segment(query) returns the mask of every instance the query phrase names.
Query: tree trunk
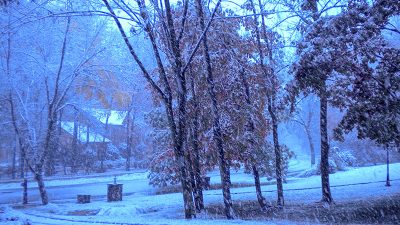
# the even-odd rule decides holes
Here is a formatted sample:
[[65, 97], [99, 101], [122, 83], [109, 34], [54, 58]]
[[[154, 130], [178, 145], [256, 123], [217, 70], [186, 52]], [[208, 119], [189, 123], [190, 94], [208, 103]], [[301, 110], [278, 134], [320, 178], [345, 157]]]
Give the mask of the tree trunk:
[[[132, 148], [132, 137], [131, 132], [132, 134], [132, 129], [131, 112], [132, 108], [130, 108], [127, 114], [127, 148], [126, 165], [126, 171], [130, 171], [131, 164]], [[133, 97], [132, 100], [133, 102]]]
[[100, 172], [102, 173], [106, 171], [106, 168], [104, 167], [104, 163], [106, 159], [107, 155], [107, 148], [106, 139], [106, 135], [108, 135], [108, 128], [109, 118], [111, 114], [111, 110], [109, 113], [107, 112], [105, 124], [105, 134], [103, 136], [103, 142], [102, 140], [103, 145], [100, 148], [99, 157], [98, 155], [100, 162]]
[[45, 174], [46, 176], [50, 176], [55, 174], [55, 160], [56, 150], [57, 144], [55, 140], [57, 134], [56, 133], [56, 128], [57, 115], [52, 114], [54, 113], [49, 113], [49, 121], [48, 128], [45, 145], [44, 148], [43, 156], [41, 157], [45, 158], [41, 161], [42, 167], [44, 163], [45, 170]]
[[321, 144], [321, 160], [320, 167], [321, 173], [322, 195], [322, 202], [332, 203], [333, 201], [331, 194], [329, 180], [329, 145], [328, 141], [327, 122], [327, 110], [328, 106], [326, 88], [326, 81], [324, 81], [320, 96], [320, 122]]
[[45, 165], [45, 175], [47, 176], [51, 176], [55, 174], [55, 149], [53, 145], [50, 150], [49, 148], [49, 153], [47, 157], [47, 159]]
[[191, 83], [191, 89], [193, 101], [194, 113], [192, 126], [191, 139], [193, 151], [193, 167], [195, 175], [195, 185], [194, 192], [195, 206], [197, 211], [199, 212], [204, 209], [203, 191], [201, 173], [200, 159], [200, 155], [198, 135], [198, 129], [199, 123], [198, 119], [199, 115], [198, 110], [199, 110], [198, 105], [194, 82], [194, 78], [192, 76]]
[[71, 173], [77, 173], [78, 169], [77, 167], [79, 166], [77, 165], [78, 159], [78, 120], [77, 122], [78, 113], [76, 109], [75, 108], [74, 117], [74, 123], [73, 134], [71, 160], [72, 160], [71, 169]]
[[[225, 209], [225, 214], [228, 219], [233, 219], [234, 215], [232, 204], [230, 189], [231, 184], [230, 177], [230, 168], [226, 160], [225, 156], [225, 152], [223, 146], [222, 133], [220, 123], [220, 115], [218, 109], [217, 101], [215, 91], [215, 86], [212, 72], [211, 61], [209, 53], [207, 39], [207, 35], [205, 34], [202, 40], [203, 48], [203, 55], [205, 59], [207, 70], [207, 80], [208, 92], [211, 99], [212, 105], [211, 105], [213, 116], [213, 129], [214, 139], [216, 143], [216, 148], [218, 152], [219, 158], [219, 162], [220, 172], [222, 187]], [[201, 30], [205, 30], [205, 24], [204, 19], [203, 8], [201, 0], [196, 1], [197, 12]]]
[[281, 150], [279, 145], [278, 132], [278, 127], [277, 120], [273, 107], [272, 99], [270, 99], [268, 103], [268, 110], [271, 117], [273, 136], [275, 159], [276, 164], [275, 165], [277, 185], [277, 194], [278, 196], [277, 203], [280, 207], [284, 205], [283, 186], [282, 165], [281, 158], [282, 160], [282, 155]]
[[41, 199], [43, 205], [47, 205], [48, 203], [48, 196], [46, 191], [44, 182], [42, 173], [39, 168], [36, 168], [35, 176], [35, 180], [37, 181], [39, 191]]
[[23, 189], [23, 202], [24, 206], [26, 204], [28, 204], [28, 180], [25, 178], [24, 177], [22, 185]]
[[186, 152], [187, 170], [189, 174], [190, 178], [190, 182], [191, 188], [192, 197], [194, 200], [194, 205], [197, 210], [196, 204], [197, 205], [195, 193], [196, 193], [196, 186], [195, 173], [193, 165], [192, 154], [191, 156], [190, 152]]
[[262, 194], [260, 179], [259, 173], [256, 166], [254, 164], [252, 167], [253, 173], [255, 184], [256, 191], [257, 197], [258, 203], [259, 201], [260, 206], [263, 210], [266, 209], [267, 205], [266, 201]]
[[13, 148], [12, 168], [12, 179], [15, 179], [16, 177], [16, 161], [17, 149], [15, 145]]
[[[87, 159], [90, 157], [85, 157], [82, 161], [84, 169], [86, 174], [89, 174], [91, 169], [92, 165], [91, 166], [92, 163], [90, 159]], [[89, 148], [90, 138], [90, 128], [88, 124], [86, 124], [86, 138], [85, 149], [87, 149]]]
[[315, 156], [316, 158], [315, 153], [314, 145], [313, 143], [312, 136], [311, 132], [309, 128], [305, 128], [310, 148], [311, 164], [311, 165], [315, 165]]
[[53, 149], [54, 144], [53, 135], [55, 131], [55, 126], [57, 115], [52, 113], [51, 108], [53, 107], [49, 107], [48, 119], [49, 119], [47, 128], [47, 132], [45, 142], [43, 148], [43, 152], [38, 162], [36, 162], [35, 168], [34, 170], [35, 178], [37, 181], [40, 194], [43, 206], [48, 204], [48, 196], [46, 191], [44, 182], [43, 177], [43, 168], [46, 160], [49, 153], [50, 149]]
[[187, 169], [185, 157], [182, 155], [177, 156], [178, 166], [180, 173], [183, 195], [184, 202], [185, 216], [186, 219], [190, 219], [195, 215], [191, 188], [191, 184], [189, 175], [187, 173]]
[[194, 191], [195, 205], [198, 212], [199, 212], [204, 209], [203, 189], [202, 184], [201, 171], [200, 167], [200, 163], [199, 150], [197, 146], [197, 150], [194, 150], [194, 162], [193, 167], [195, 174], [195, 187]]
[[[50, 128], [55, 130], [53, 131], [55, 132], [51, 131], [53, 137], [51, 141], [50, 142], [49, 147], [48, 154], [45, 166], [45, 175], [47, 176], [51, 176], [55, 174], [56, 172], [55, 166], [56, 164], [56, 155], [58, 154], [60, 147], [60, 136], [62, 131], [61, 124], [61, 118], [62, 116], [60, 111], [58, 118], [57, 120], [57, 116], [56, 114], [55, 119], [56, 126]], [[54, 137], [53, 135], [54, 132]]]
[[19, 148], [19, 153], [20, 173], [20, 178], [24, 178], [25, 176], [25, 151], [23, 143], [23, 139], [17, 126], [17, 117], [16, 119], [14, 104], [11, 92], [10, 93], [9, 95], [10, 99], [9, 101], [10, 105], [10, 110], [12, 121], [13, 126], [16, 137], [16, 144]]
[[18, 140], [20, 159], [19, 157], [19, 163], [20, 163], [19, 167], [20, 171], [20, 178], [24, 178], [25, 176], [25, 171], [24, 173], [25, 167], [25, 159], [24, 159], [22, 147], [20, 143], [19, 142]]

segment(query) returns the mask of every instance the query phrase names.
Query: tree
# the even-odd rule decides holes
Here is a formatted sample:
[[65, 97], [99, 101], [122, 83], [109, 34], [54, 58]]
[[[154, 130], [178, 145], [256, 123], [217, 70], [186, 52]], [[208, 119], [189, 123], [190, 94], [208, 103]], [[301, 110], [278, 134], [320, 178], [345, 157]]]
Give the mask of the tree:
[[[256, 67], [249, 62], [247, 56], [258, 50], [248, 46], [249, 40], [238, 35], [229, 34], [229, 37], [223, 34], [223, 46], [228, 49], [229, 55], [233, 60], [229, 60], [233, 65], [229, 64], [231, 76], [238, 76], [236, 80], [239, 83], [235, 87], [236, 91], [231, 90], [230, 93], [233, 93], [233, 98], [236, 102], [241, 97], [244, 102], [242, 109], [239, 111], [240, 117], [244, 117], [244, 121], [240, 124], [240, 119], [235, 121], [236, 127], [243, 130], [238, 134], [240, 143], [235, 144], [239, 146], [243, 145], [244, 150], [238, 154], [242, 156], [239, 160], [245, 163], [245, 171], [249, 171], [253, 174], [257, 198], [261, 208], [265, 210], [267, 206], [266, 201], [262, 194], [260, 178], [260, 169], [267, 167], [272, 157], [269, 157], [267, 148], [264, 148], [265, 143], [266, 126], [263, 113], [264, 109], [264, 104], [263, 99], [265, 91], [264, 85], [260, 84], [263, 80], [258, 77]], [[236, 104], [230, 102], [230, 108]], [[253, 73], [256, 75], [250, 76], [248, 73]], [[245, 94], [241, 95], [235, 92], [241, 92]], [[264, 170], [261, 175], [267, 175]], [[231, 138], [236, 140], [236, 137]]]
[[[185, 63], [182, 58], [183, 53], [179, 43], [181, 39], [174, 21], [171, 5], [169, 0], [164, 0], [164, 4], [160, 6], [157, 0], [151, 2], [154, 9], [154, 13], [158, 20], [154, 22], [160, 26], [155, 28], [150, 21], [151, 16], [143, 0], [137, 0], [136, 4], [139, 9], [136, 15], [133, 5], [124, 1], [120, 4], [116, 1], [116, 6], [128, 15], [134, 23], [142, 27], [150, 40], [152, 47], [153, 53], [157, 63], [157, 71], [160, 78], [161, 85], [156, 83], [154, 79], [149, 73], [149, 69], [144, 66], [141, 60], [138, 56], [127, 36], [125, 31], [113, 9], [107, 0], [102, 1], [112, 16], [125, 43], [144, 76], [151, 87], [164, 104], [168, 121], [176, 161], [176, 165], [179, 169], [179, 174], [183, 192], [185, 214], [185, 218], [191, 218], [194, 214], [190, 181], [186, 165], [185, 152], [183, 147], [186, 130], [186, 104], [187, 95], [186, 78], [185, 73], [195, 53], [198, 49], [201, 41], [208, 29], [215, 14], [215, 9], [209, 22], [203, 31], [200, 39], [194, 47]], [[167, 74], [166, 69], [162, 60], [162, 56], [159, 50], [160, 48], [164, 49], [172, 71], [171, 75]], [[173, 101], [174, 97], [176, 98], [177, 108], [177, 113], [174, 112]], [[173, 79], [176, 85], [174, 92], [171, 88], [171, 79]], [[183, 25], [186, 18], [186, 12], [180, 19]], [[160, 32], [156, 33], [156, 28], [161, 28]], [[219, 0], [216, 9], [220, 3]], [[155, 35], [160, 33], [160, 36]]]
[[131, 100], [132, 98], [131, 103], [128, 109], [126, 117], [127, 118], [126, 123], [126, 134], [127, 142], [126, 140], [127, 145], [126, 150], [126, 170], [129, 171], [131, 167], [132, 148], [134, 147], [134, 142], [133, 144], [134, 136], [133, 138], [134, 131], [135, 113], [133, 104], [134, 104], [133, 98], [134, 100], [134, 95], [132, 95]]
[[[220, 122], [220, 114], [216, 97], [214, 79], [209, 52], [208, 42], [207, 37], [207, 33], [205, 33], [202, 39], [203, 55], [206, 64], [207, 72], [207, 83], [208, 93], [211, 100], [211, 105], [213, 116], [213, 124], [212, 128], [217, 148], [219, 159], [219, 164], [223, 195], [224, 199], [225, 209], [225, 214], [228, 219], [233, 219], [234, 212], [233, 211], [230, 190], [231, 181], [230, 180], [230, 170], [229, 165], [227, 162], [223, 145], [222, 134]], [[205, 22], [203, 10], [203, 5], [201, 0], [196, 1], [197, 10], [197, 14], [201, 30], [205, 30]]]
[[293, 121], [297, 124], [301, 126], [306, 134], [310, 150], [311, 166], [315, 165], [315, 160], [316, 156], [315, 153], [315, 149], [313, 139], [312, 129], [313, 115], [314, 115], [312, 110], [310, 109], [312, 108], [311, 104], [306, 104], [308, 105], [304, 106], [304, 110], [300, 110], [297, 112], [292, 120]]
[[[398, 3], [382, 1], [377, 1], [371, 7], [365, 2], [350, 2], [347, 9], [337, 15], [318, 19], [307, 31], [302, 41], [298, 46], [299, 61], [295, 63], [294, 68], [296, 79], [301, 90], [314, 92], [320, 97], [321, 109], [321, 175], [323, 196], [322, 201], [332, 203], [332, 198], [329, 185], [329, 166], [328, 161], [329, 151], [329, 147], [327, 135], [327, 109], [328, 101], [337, 106], [342, 106], [349, 101], [345, 100], [353, 94], [357, 87], [357, 82], [351, 81], [361, 81], [353, 78], [368, 78], [370, 73], [373, 71], [369, 63], [374, 63], [382, 51], [382, 44], [381, 39], [374, 38], [380, 34], [380, 30], [390, 16], [398, 12]], [[373, 20], [368, 20], [369, 16]], [[325, 38], [320, 38], [322, 34]]]
[[[365, 3], [357, 4], [353, 4], [354, 9], [349, 9], [347, 14], [340, 15], [339, 21], [348, 18], [359, 26], [358, 30], [352, 26], [353, 39], [346, 41], [353, 42], [354, 50], [353, 54], [360, 58], [358, 63], [352, 68], [344, 68], [351, 76], [349, 81], [352, 88], [347, 90], [346, 94], [347, 100], [341, 106], [347, 110], [345, 114], [335, 131], [335, 137], [340, 140], [343, 140], [343, 134], [348, 133], [355, 128], [360, 139], [368, 138], [374, 141], [378, 144], [386, 146], [392, 144], [399, 146], [400, 142], [399, 130], [400, 100], [398, 93], [400, 82], [399, 72], [400, 52], [398, 48], [394, 47], [386, 40], [382, 34], [383, 30], [389, 29], [389, 19], [393, 16], [400, 14], [400, 7], [398, 3], [391, 2], [377, 1], [373, 6], [369, 6]], [[373, 22], [367, 20], [361, 17], [363, 15], [371, 17]], [[340, 36], [344, 36], [347, 32], [343, 32]]]
[[[258, 3], [259, 11], [262, 13], [257, 13], [256, 5], [253, 0], [249, 0], [248, 7], [253, 13], [253, 31], [255, 34], [255, 40], [258, 51], [258, 58], [257, 62], [260, 67], [267, 86], [267, 92], [266, 96], [267, 100], [267, 107], [271, 120], [272, 133], [274, 146], [277, 187], [277, 203], [280, 207], [284, 205], [283, 187], [282, 158], [282, 151], [280, 148], [278, 133], [278, 127], [279, 119], [277, 115], [278, 111], [278, 103], [277, 101], [279, 85], [279, 81], [276, 72], [276, 63], [273, 54], [273, 49], [274, 33], [267, 31], [264, 12], [264, 3], [259, 0]], [[260, 15], [261, 22], [259, 22], [259, 17]], [[267, 43], [263, 46], [262, 42]]]
[[[49, 203], [43, 179], [43, 172], [46, 167], [51, 173], [55, 162], [54, 153], [57, 149], [57, 126], [60, 112], [66, 105], [72, 85], [79, 74], [89, 72], [88, 64], [97, 51], [89, 52], [96, 48], [92, 46], [83, 50], [78, 47], [70, 48], [71, 42], [70, 33], [79, 32], [71, 18], [67, 17], [57, 23], [44, 17], [38, 22], [27, 23], [20, 26], [6, 26], [5, 32], [12, 33], [13, 37], [19, 48], [24, 48], [25, 52], [15, 51], [14, 45], [9, 45], [9, 71], [7, 79], [9, 83], [8, 98], [10, 105], [10, 113], [13, 123], [14, 131], [19, 141], [22, 157], [37, 181], [43, 205]], [[21, 2], [17, 5], [12, 4], [8, 5], [12, 18], [21, 16], [27, 20], [33, 20], [36, 15], [48, 14], [46, 10], [37, 8], [30, 2]], [[69, 57], [73, 54], [77, 54], [81, 57]], [[31, 10], [37, 10], [32, 14], [26, 12]], [[53, 165], [45, 167], [48, 162]]]
[[188, 143], [191, 147], [193, 153], [192, 160], [193, 162], [192, 169], [194, 173], [194, 179], [192, 180], [192, 184], [194, 192], [194, 197], [196, 210], [199, 212], [204, 209], [203, 186], [202, 172], [202, 168], [201, 159], [205, 156], [202, 156], [200, 151], [201, 145], [199, 138], [199, 122], [200, 112], [199, 101], [195, 83], [195, 78], [193, 74], [191, 67], [189, 69], [189, 74], [191, 78], [190, 86], [190, 90], [192, 97], [191, 102], [189, 99], [189, 103], [192, 103], [192, 107], [190, 107], [188, 111], [189, 121], [189, 138]]

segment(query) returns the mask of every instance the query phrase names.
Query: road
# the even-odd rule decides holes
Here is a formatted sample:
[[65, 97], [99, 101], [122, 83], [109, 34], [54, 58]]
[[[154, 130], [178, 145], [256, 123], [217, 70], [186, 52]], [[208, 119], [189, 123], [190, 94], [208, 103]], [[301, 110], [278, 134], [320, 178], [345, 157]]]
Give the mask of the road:
[[[88, 194], [92, 195], [94, 199], [99, 198], [105, 198], [107, 194], [107, 184], [110, 182], [97, 182], [99, 183], [94, 183], [74, 185], [55, 186], [46, 188], [50, 201], [69, 200], [75, 200], [77, 194]], [[139, 194], [148, 194], [154, 192], [155, 189], [152, 186], [148, 185], [148, 179], [142, 179], [140, 180], [134, 180], [121, 182], [123, 185], [123, 189], [124, 195]], [[22, 201], [22, 187], [18, 189], [13, 189], [1, 190], [0, 186], [0, 204], [4, 204], [17, 203]], [[30, 202], [40, 201], [40, 196], [37, 188], [28, 188], [28, 198]]]

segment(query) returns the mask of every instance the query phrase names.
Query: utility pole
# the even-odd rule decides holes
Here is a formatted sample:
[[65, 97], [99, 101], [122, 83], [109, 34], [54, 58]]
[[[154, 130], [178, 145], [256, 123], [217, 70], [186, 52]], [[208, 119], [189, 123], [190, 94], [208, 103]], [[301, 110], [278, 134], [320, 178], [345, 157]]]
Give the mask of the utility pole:
[[386, 147], [386, 151], [387, 155], [386, 153], [387, 159], [386, 161], [387, 165], [387, 174], [385, 187], [386, 186], [388, 187], [392, 185], [390, 183], [389, 168], [389, 148], [387, 144]]

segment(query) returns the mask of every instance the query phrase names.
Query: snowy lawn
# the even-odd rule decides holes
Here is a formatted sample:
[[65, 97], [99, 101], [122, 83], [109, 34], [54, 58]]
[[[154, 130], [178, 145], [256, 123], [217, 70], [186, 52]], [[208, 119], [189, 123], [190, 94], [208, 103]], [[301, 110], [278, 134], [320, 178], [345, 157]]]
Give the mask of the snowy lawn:
[[[89, 224], [95, 222], [105, 223], [146, 224], [184, 224], [188, 223], [183, 218], [183, 201], [180, 193], [175, 193], [159, 195], [148, 195], [136, 193], [125, 197], [122, 202], [107, 203], [105, 199], [97, 199], [88, 204], [76, 204], [74, 200], [58, 200], [46, 206], [36, 204], [23, 207], [19, 205], [13, 205], [13, 209], [7, 207], [4, 214], [16, 214], [21, 218], [27, 218], [34, 224]], [[346, 204], [356, 201], [363, 201], [400, 195], [400, 164], [390, 164], [391, 171], [392, 187], [385, 187], [383, 182], [386, 177], [386, 165], [358, 168], [330, 175], [333, 197], [337, 205]], [[321, 196], [320, 179], [317, 175], [313, 177], [289, 180], [287, 184], [284, 184], [286, 205], [290, 208], [291, 205], [317, 206]], [[209, 213], [203, 213], [189, 223], [194, 224], [202, 224], [211, 222], [215, 224], [285, 224], [292, 222], [281, 218], [265, 221], [254, 220], [250, 221], [237, 220], [227, 221], [217, 213], [210, 214], [211, 210], [222, 203], [222, 194], [220, 190], [211, 190], [203, 192], [206, 206], [210, 209]], [[243, 203], [256, 200], [254, 187], [232, 188], [232, 198], [235, 203]], [[276, 185], [262, 186], [265, 197], [273, 204], [276, 198]], [[311, 219], [304, 219], [305, 222], [318, 223], [318, 221]], [[292, 223], [300, 224], [296, 220]], [[249, 176], [243, 173], [243, 177]]]

